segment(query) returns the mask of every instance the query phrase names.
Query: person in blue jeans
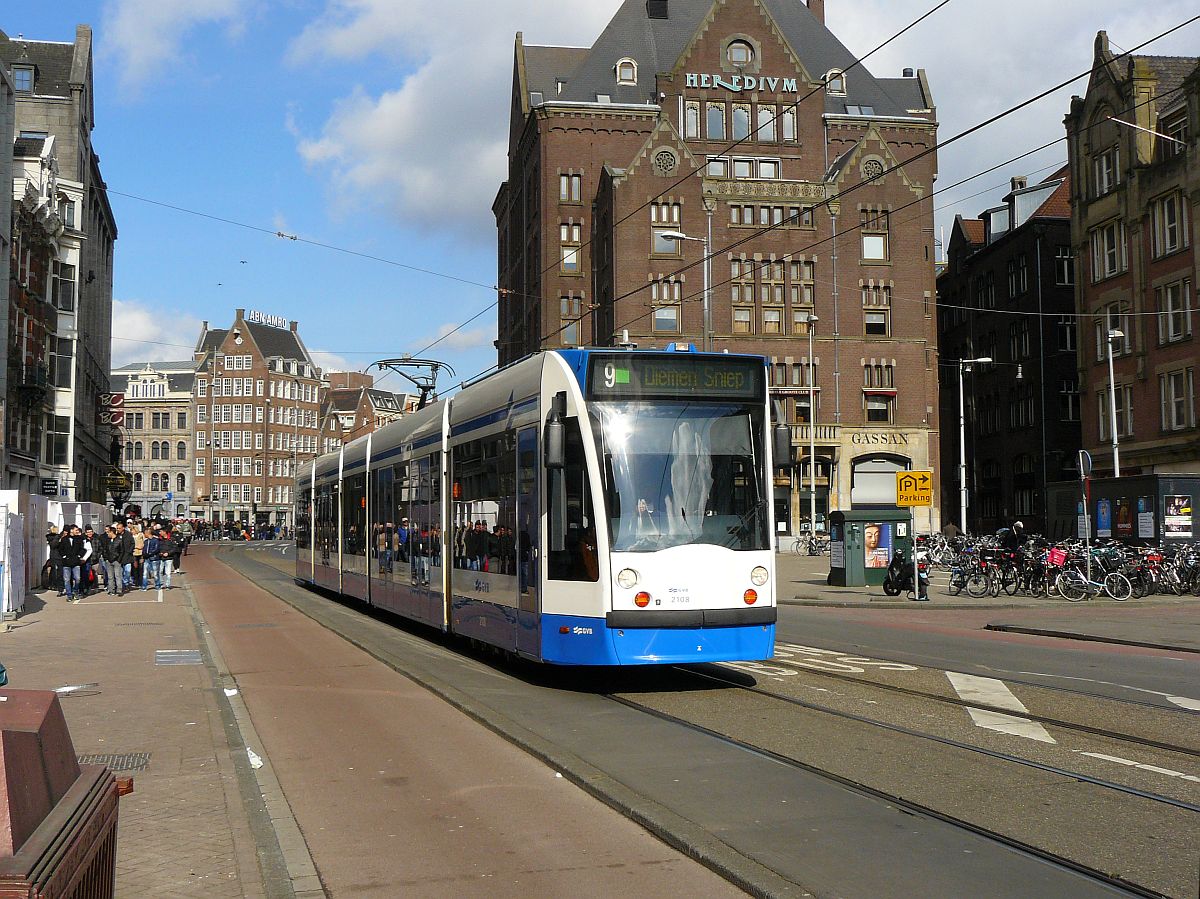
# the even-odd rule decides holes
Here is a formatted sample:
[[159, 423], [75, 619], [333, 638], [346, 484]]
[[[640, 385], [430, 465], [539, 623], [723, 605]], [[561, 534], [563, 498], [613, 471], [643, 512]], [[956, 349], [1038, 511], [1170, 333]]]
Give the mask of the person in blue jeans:
[[155, 589], [162, 589], [161, 576], [160, 540], [147, 529], [148, 534], [144, 543], [143, 557], [144, 561], [142, 591], [148, 590], [153, 578]]
[[81, 566], [83, 557], [85, 553], [85, 544], [81, 530], [77, 524], [68, 528], [64, 527], [64, 532], [59, 542], [59, 550], [62, 560], [62, 570], [65, 592], [68, 602], [76, 602], [76, 598], [80, 593]]

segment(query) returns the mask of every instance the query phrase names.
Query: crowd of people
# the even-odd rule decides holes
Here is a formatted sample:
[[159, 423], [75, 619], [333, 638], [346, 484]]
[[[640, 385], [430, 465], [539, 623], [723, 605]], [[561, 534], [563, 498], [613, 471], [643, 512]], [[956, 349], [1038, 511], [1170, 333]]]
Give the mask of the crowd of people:
[[[382, 573], [391, 572], [396, 562], [421, 569], [423, 578], [426, 566], [442, 567], [442, 531], [440, 526], [421, 527], [403, 517], [398, 525], [389, 522], [375, 525], [371, 549]], [[517, 557], [517, 540], [512, 528], [498, 524], [489, 530], [484, 520], [456, 525], [451, 538], [454, 568], [516, 575]], [[352, 554], [363, 554], [355, 529], [351, 527], [346, 536], [346, 551]]]
[[61, 532], [53, 524], [46, 535], [49, 557], [43, 572], [44, 586], [54, 588], [71, 603], [76, 603], [91, 593], [103, 591], [110, 595], [121, 595], [132, 590], [171, 589], [172, 574], [180, 569], [180, 561], [191, 538], [190, 529], [176, 527], [170, 523], [135, 520], [118, 520], [97, 532], [92, 526], [66, 525]]

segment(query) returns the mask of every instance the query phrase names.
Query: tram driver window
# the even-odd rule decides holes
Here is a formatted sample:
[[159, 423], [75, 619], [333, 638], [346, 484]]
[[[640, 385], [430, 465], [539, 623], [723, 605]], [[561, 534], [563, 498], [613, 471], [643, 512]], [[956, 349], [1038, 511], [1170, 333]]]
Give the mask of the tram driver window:
[[552, 509], [556, 503], [565, 501], [566, 515], [565, 549], [559, 551], [549, 551], [548, 573], [549, 579], [588, 582], [597, 582], [599, 576], [596, 525], [582, 438], [578, 418], [568, 418], [565, 422], [565, 465], [560, 478], [548, 471], [548, 501]]

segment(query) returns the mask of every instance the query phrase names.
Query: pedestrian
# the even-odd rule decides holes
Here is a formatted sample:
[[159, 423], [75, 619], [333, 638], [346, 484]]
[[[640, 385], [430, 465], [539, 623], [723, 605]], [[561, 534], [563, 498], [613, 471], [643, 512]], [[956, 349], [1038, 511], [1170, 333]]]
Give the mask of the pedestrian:
[[136, 524], [132, 524], [132, 536], [134, 545], [133, 552], [133, 560], [131, 570], [131, 586], [137, 586], [143, 583], [144, 574], [143, 569], [143, 553], [145, 538], [144, 530]]
[[157, 590], [161, 588], [159, 540], [148, 526], [145, 530], [145, 540], [143, 546], [143, 578], [141, 590], [148, 590], [152, 579]]
[[82, 534], [78, 526], [65, 527], [58, 545], [61, 560], [62, 576], [65, 594], [68, 602], [75, 603], [80, 584], [80, 571], [84, 550], [84, 542]]
[[115, 526], [115, 542], [118, 548], [117, 558], [121, 579], [119, 592], [123, 594], [131, 589], [133, 584], [133, 574], [132, 570], [134, 557], [135, 541], [123, 522], [118, 521]]
[[93, 578], [97, 590], [102, 588], [107, 592], [109, 588], [109, 575], [107, 550], [112, 539], [113, 531], [111, 526], [106, 525], [99, 533], [95, 533], [92, 528], [88, 529], [85, 535], [95, 535], [87, 537], [93, 545], [92, 566], [93, 572], [99, 572]]
[[165, 528], [160, 532], [159, 541], [160, 575], [165, 589], [170, 589], [174, 558], [176, 550], [176, 543], [172, 533], [169, 529]]
[[55, 588], [58, 596], [63, 596], [62, 566], [63, 567], [62, 557], [59, 547], [61, 535], [57, 526], [51, 524], [46, 535], [46, 541], [49, 553], [47, 564], [49, 571], [45, 584], [46, 588]]
[[105, 528], [104, 534], [100, 541], [100, 554], [106, 577], [106, 595], [120, 595], [123, 581], [120, 558], [121, 552], [121, 543], [116, 534], [116, 528], [110, 525]]
[[84, 552], [81, 562], [80, 573], [81, 589], [82, 595], [86, 596], [95, 589], [98, 583], [98, 578], [96, 574], [97, 563], [99, 562], [97, 539], [92, 527], [88, 526], [84, 533]]

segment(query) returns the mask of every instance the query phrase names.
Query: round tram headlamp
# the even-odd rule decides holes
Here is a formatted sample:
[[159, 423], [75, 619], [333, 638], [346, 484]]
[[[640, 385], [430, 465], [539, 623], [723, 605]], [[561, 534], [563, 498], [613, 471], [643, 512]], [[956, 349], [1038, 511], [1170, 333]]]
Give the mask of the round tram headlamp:
[[639, 581], [638, 573], [632, 569], [626, 568], [619, 572], [617, 579], [618, 585], [624, 589], [630, 589], [637, 585]]
[[640, 608], [645, 608], [649, 603], [651, 598], [649, 592], [642, 591], [637, 593], [634, 599], [635, 604]]
[[756, 566], [752, 571], [750, 576], [752, 583], [756, 586], [761, 586], [765, 584], [769, 577], [769, 572], [764, 566]]

